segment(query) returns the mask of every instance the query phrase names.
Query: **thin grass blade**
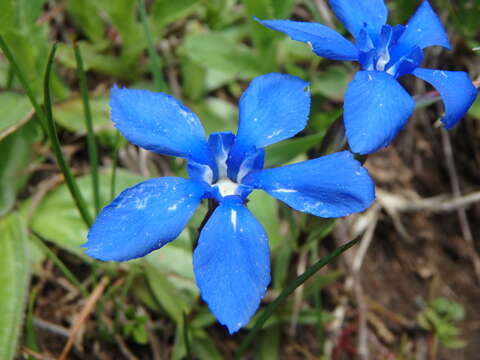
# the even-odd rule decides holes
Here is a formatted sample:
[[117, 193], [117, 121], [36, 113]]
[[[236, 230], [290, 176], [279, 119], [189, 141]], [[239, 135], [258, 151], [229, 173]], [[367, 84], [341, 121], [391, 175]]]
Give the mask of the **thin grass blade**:
[[77, 73], [79, 80], [80, 90], [82, 98], [84, 110], [86, 127], [87, 129], [87, 142], [88, 152], [92, 181], [92, 185], [94, 198], [94, 202], [96, 214], [100, 212], [101, 201], [99, 188], [98, 167], [98, 156], [97, 145], [92, 120], [92, 115], [90, 105], [86, 76], [80, 49], [74, 41], [73, 46], [77, 67]]
[[54, 57], [56, 50], [56, 44], [54, 44], [51, 49], [48, 60], [44, 80], [44, 100], [45, 114], [47, 130], [54, 153], [59, 167], [64, 176], [66, 183], [78, 209], [82, 218], [87, 225], [89, 227], [93, 222], [85, 201], [81, 194], [71, 170], [66, 161], [63, 155], [52, 114], [52, 106], [50, 94], [50, 76]]

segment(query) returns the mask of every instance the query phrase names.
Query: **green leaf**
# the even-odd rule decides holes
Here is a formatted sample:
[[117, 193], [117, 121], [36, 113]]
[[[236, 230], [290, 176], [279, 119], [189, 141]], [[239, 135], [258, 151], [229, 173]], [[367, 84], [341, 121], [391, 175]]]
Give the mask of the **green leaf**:
[[180, 61], [183, 84], [183, 90], [186, 96], [193, 100], [201, 100], [203, 95], [205, 91], [205, 82], [206, 70], [201, 66], [194, 62], [190, 59], [184, 56], [181, 56]]
[[266, 149], [266, 154], [265, 158], [266, 160], [265, 167], [279, 166], [288, 162], [312, 148], [319, 145], [325, 133], [317, 133], [317, 134], [296, 138], [286, 140], [275, 144], [267, 148]]
[[14, 24], [15, 14], [15, 4], [14, 0], [2, 0], [0, 3], [0, 34], [4, 33], [5, 32], [11, 28]]
[[351, 75], [344, 67], [340, 66], [332, 66], [325, 71], [316, 73], [319, 75], [313, 77], [311, 85], [311, 90], [312, 94], [320, 94], [332, 100], [338, 101], [342, 101], [345, 92], [348, 84], [351, 80]]
[[219, 98], [209, 97], [196, 104], [189, 104], [191, 108], [200, 118], [207, 133], [227, 131], [235, 132], [237, 127], [236, 117], [237, 119], [237, 109], [235, 106], [228, 102]]
[[[131, 79], [140, 73], [141, 67], [137, 64], [133, 66], [124, 62], [120, 57], [102, 53], [102, 48], [83, 41], [79, 41], [78, 45], [80, 48], [84, 62], [85, 71], [93, 70], [106, 75], [117, 77], [124, 79]], [[65, 66], [72, 69], [76, 69], [76, 61], [71, 46], [66, 44], [60, 43], [58, 46], [58, 60]]]
[[146, 47], [146, 43], [144, 33], [141, 25], [137, 20], [137, 1], [127, 0], [117, 0], [113, 1], [109, 0], [97, 0], [100, 7], [106, 11], [114, 27], [116, 27], [121, 34], [122, 44], [122, 58], [126, 64], [132, 65], [136, 63], [140, 54]]
[[[0, 158], [0, 217], [9, 211], [15, 203], [16, 194], [25, 184], [29, 175], [27, 168], [28, 164], [32, 162], [33, 153], [31, 145], [35, 139], [35, 125], [30, 123], [24, 126], [16, 132], [12, 134], [0, 141], [0, 154], [3, 154]], [[9, 106], [9, 108], [14, 108], [14, 106]], [[4, 111], [8, 110], [3, 107]]]
[[17, 12], [19, 21], [19, 25], [24, 28], [34, 25], [41, 14], [43, 9], [44, 4], [47, 0], [16, 0], [17, 6]]
[[[79, 247], [86, 241], [86, 235], [88, 230], [81, 218], [66, 185], [62, 184], [47, 194], [35, 210], [31, 220], [31, 225], [32, 230], [61, 247], [78, 255], [83, 254], [83, 250]], [[91, 179], [91, 175], [85, 175], [77, 178], [77, 183], [92, 213], [94, 206]], [[117, 189], [122, 190], [139, 182], [145, 180], [140, 176], [127, 171], [117, 170]], [[102, 206], [106, 205], [110, 197], [110, 175], [107, 173], [100, 173], [100, 197], [102, 201]], [[28, 210], [30, 204], [28, 201], [24, 206], [24, 210]]]
[[468, 113], [475, 118], [475, 119], [480, 120], [480, 97], [477, 97], [476, 101], [473, 104]]
[[24, 308], [26, 301], [30, 274], [29, 269], [28, 244], [27, 231], [24, 223], [21, 218], [17, 213], [13, 213], [0, 222], [0, 287], [2, 290], [0, 293], [0, 325], [0, 359], [7, 360], [13, 359], [16, 352], [17, 340], [19, 336], [24, 315]]
[[10, 132], [9, 128], [14, 127], [22, 121], [26, 119], [28, 115], [32, 110], [32, 107], [27, 97], [13, 92], [6, 92], [8, 91], [0, 93], [0, 109], [2, 109], [2, 115], [0, 118], [0, 140], [5, 137], [1, 135]]
[[280, 226], [277, 200], [266, 193], [262, 191], [254, 191], [249, 197], [248, 207], [255, 217], [262, 225], [267, 233], [269, 241], [270, 247], [273, 250], [279, 246], [283, 237], [280, 232]]
[[165, 273], [156, 269], [155, 267], [147, 263], [145, 267], [145, 274], [151, 289], [156, 299], [165, 311], [177, 324], [180, 328], [182, 323], [184, 313], [189, 313], [192, 306], [190, 299], [184, 292], [178, 290], [167, 278]]
[[99, 8], [96, 0], [67, 0], [65, 4], [66, 5], [66, 9], [79, 29], [93, 41], [101, 41], [104, 35], [104, 24], [102, 19], [100, 16]]
[[192, 262], [192, 250], [191, 241], [187, 230], [184, 230], [177, 239], [166, 245], [159, 251], [155, 251], [145, 257], [146, 262], [152, 266], [157, 270], [162, 272], [166, 277], [177, 289], [185, 292], [192, 302], [198, 297], [199, 291], [195, 283]]
[[174, 1], [168, 0], [156, 0], [152, 6], [151, 11], [151, 15], [155, 29], [155, 32], [158, 33], [165, 28], [169, 24], [187, 16], [193, 12], [197, 7], [199, 0], [178, 0]]
[[[86, 125], [84, 119], [84, 112], [82, 100], [79, 96], [54, 105], [53, 114], [56, 122], [64, 128], [79, 135], [86, 135], [87, 131]], [[116, 131], [110, 118], [109, 98], [106, 96], [92, 97], [90, 99], [90, 105], [92, 116], [92, 121], [95, 134], [99, 136], [99, 138], [103, 143], [113, 147], [115, 143], [116, 135]]]
[[200, 65], [209, 68], [218, 70], [235, 76], [242, 79], [250, 79], [265, 72], [264, 65], [265, 62], [251, 49], [240, 43], [236, 43], [223, 34], [211, 32], [212, 33], [194, 33], [187, 36], [184, 43], [185, 54]]
[[295, 5], [296, 0], [271, 0], [274, 9], [275, 15], [274, 13], [274, 18], [278, 19], [282, 19], [289, 18], [292, 12]]

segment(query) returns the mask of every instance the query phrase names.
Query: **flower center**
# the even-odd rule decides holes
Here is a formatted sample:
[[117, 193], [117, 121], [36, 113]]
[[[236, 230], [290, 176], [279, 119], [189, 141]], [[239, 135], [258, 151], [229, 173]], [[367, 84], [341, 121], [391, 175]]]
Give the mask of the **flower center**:
[[218, 180], [213, 186], [218, 188], [218, 190], [221, 196], [224, 197], [232, 195], [239, 195], [239, 184], [234, 182], [227, 177]]

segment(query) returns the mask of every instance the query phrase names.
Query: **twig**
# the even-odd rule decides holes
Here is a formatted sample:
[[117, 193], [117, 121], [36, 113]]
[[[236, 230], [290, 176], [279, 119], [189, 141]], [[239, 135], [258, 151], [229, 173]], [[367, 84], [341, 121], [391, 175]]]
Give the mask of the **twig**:
[[87, 319], [91, 312], [94, 310], [96, 302], [99, 300], [105, 289], [109, 281], [109, 277], [103, 277], [99, 284], [97, 286], [87, 300], [70, 332], [68, 340], [58, 360], [67, 360], [73, 345], [76, 340], [77, 336]]
[[37, 317], [33, 317], [33, 324], [40, 329], [44, 331], [47, 331], [53, 334], [67, 338], [69, 337], [69, 332], [67, 331], [69, 330], [64, 327], [57, 324], [52, 323]]
[[480, 201], [480, 191], [457, 197], [453, 197], [446, 195], [441, 195], [429, 198], [409, 199], [405, 197], [387, 192], [377, 188], [377, 200], [383, 207], [392, 209], [396, 211], [405, 212], [413, 212], [428, 211], [438, 213], [453, 211], [461, 207], [464, 207]]
[[33, 356], [35, 359], [40, 360], [55, 360], [55, 358], [49, 355], [42, 354], [32, 350], [24, 346], [21, 348], [21, 352], [24, 356], [25, 355]]

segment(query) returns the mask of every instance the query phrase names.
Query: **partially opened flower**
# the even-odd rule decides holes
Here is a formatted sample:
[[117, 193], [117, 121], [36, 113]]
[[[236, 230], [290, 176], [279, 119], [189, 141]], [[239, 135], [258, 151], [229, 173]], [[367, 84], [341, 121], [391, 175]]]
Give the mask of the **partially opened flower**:
[[270, 281], [270, 266], [268, 240], [264, 228], [252, 215], [245, 204], [247, 196], [255, 189], [260, 189], [298, 210], [322, 217], [338, 217], [364, 210], [374, 199], [374, 185], [367, 172], [348, 151], [273, 169], [263, 169], [264, 147], [293, 136], [305, 127], [309, 115], [310, 97], [307, 83], [293, 75], [269, 74], [255, 78], [240, 99], [238, 133], [214, 133], [206, 140], [202, 126], [196, 115], [174, 98], [163, 93], [154, 93], [147, 91], [112, 88], [110, 104], [112, 119], [118, 129], [130, 142], [154, 152], [185, 158], [188, 163], [189, 179], [170, 177], [150, 179], [125, 190], [110, 204], [102, 210], [88, 233], [86, 254], [101, 260], [124, 261], [143, 256], [175, 239], [182, 231], [202, 199], [213, 198], [218, 205], [202, 230], [193, 257], [194, 274], [202, 296], [218, 320], [233, 333], [246, 324], [257, 309]]
[[433, 70], [419, 67], [423, 59], [423, 49], [428, 46], [437, 45], [450, 49], [450, 45], [444, 28], [428, 1], [424, 1], [406, 25], [391, 26], [386, 24], [388, 12], [383, 0], [329, 0], [331, 6], [336, 15], [355, 39], [355, 45], [335, 31], [321, 24], [283, 20], [257, 20], [266, 27], [286, 33], [294, 40], [308, 43], [315, 54], [329, 59], [358, 61], [361, 69], [349, 85], [344, 100], [344, 121], [348, 143], [355, 153], [368, 154], [388, 145], [405, 125], [415, 108], [415, 102], [397, 80], [401, 75], [412, 74], [433, 85], [444, 99], [445, 111], [442, 121], [446, 128], [451, 128], [462, 118], [475, 99], [477, 90], [465, 72]]

